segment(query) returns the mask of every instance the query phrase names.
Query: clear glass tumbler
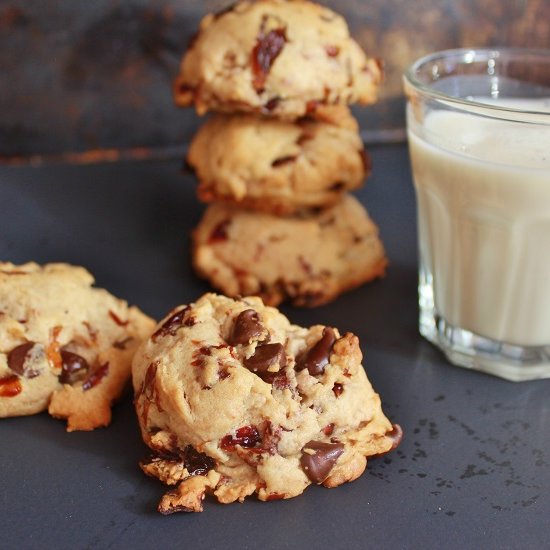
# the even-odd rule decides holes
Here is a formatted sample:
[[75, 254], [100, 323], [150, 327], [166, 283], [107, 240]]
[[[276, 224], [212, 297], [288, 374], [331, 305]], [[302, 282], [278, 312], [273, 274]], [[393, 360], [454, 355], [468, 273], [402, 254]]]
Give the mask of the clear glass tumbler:
[[422, 335], [443, 350], [452, 363], [516, 381], [550, 377], [550, 50], [492, 49], [462, 50], [434, 53], [415, 62], [405, 74], [408, 138], [417, 203], [419, 251], [419, 327]]

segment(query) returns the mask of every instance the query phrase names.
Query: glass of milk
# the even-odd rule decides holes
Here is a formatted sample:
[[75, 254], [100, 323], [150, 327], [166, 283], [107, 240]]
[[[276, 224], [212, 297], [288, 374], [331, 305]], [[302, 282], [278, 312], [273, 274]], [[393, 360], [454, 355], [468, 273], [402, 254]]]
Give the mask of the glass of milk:
[[516, 381], [550, 377], [550, 50], [492, 49], [462, 49], [434, 53], [415, 62], [405, 74], [408, 138], [417, 203], [419, 251], [419, 325], [421, 334], [441, 349], [452, 363]]

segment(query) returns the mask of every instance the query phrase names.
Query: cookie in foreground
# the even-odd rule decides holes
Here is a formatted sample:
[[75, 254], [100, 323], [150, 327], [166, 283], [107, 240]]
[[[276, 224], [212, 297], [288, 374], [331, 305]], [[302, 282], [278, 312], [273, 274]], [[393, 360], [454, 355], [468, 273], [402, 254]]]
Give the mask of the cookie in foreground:
[[184, 55], [174, 89], [175, 101], [180, 107], [194, 104], [200, 115], [210, 110], [233, 112], [238, 111], [259, 113], [286, 119], [293, 119], [315, 112], [317, 105], [373, 104], [377, 97], [377, 89], [383, 76], [378, 61], [368, 57], [351, 37], [345, 19], [327, 8], [307, 1], [261, 0], [255, 2], [241, 1], [220, 13], [207, 15], [201, 22], [199, 31]]
[[389, 452], [398, 445], [402, 435], [401, 428], [388, 420], [361, 364], [362, 356], [357, 337], [350, 333], [341, 335], [336, 328], [317, 325], [308, 329], [291, 324], [285, 316], [256, 297], [233, 299], [214, 294], [206, 294], [193, 304], [177, 307], [160, 323], [150, 338], [142, 344], [133, 361], [133, 377], [136, 410], [144, 442], [153, 450], [153, 457], [141, 463], [143, 471], [172, 487], [162, 498], [158, 508], [161, 513], [202, 511], [205, 493], [213, 494], [221, 504], [241, 501], [255, 493], [263, 501], [290, 498], [299, 495], [312, 483], [335, 487], [360, 476], [366, 468], [367, 458]]
[[204, 124], [193, 139], [189, 149], [188, 162], [195, 170], [200, 182], [198, 193], [200, 199], [206, 202], [221, 200], [249, 208], [279, 215], [290, 215], [304, 209], [330, 206], [339, 200], [344, 192], [361, 186], [370, 168], [369, 162], [360, 137], [357, 123], [346, 106], [324, 108], [325, 120], [317, 120], [306, 117], [293, 122], [257, 117], [249, 114], [215, 115]]
[[106, 290], [92, 287], [94, 277], [83, 268], [60, 263], [41, 266], [35, 263], [19, 265], [0, 262], [0, 417], [31, 415], [47, 409], [52, 416], [67, 419], [67, 431], [92, 429], [110, 424], [112, 402], [118, 398], [131, 374], [131, 360], [136, 349], [143, 339], [149, 336], [154, 326], [154, 321], [135, 308], [109, 294]]
[[383, 245], [378, 235], [378, 229], [363, 206], [352, 195], [345, 195], [337, 204], [321, 211], [293, 217], [282, 217], [251, 211], [220, 203], [210, 204], [193, 235], [193, 264], [198, 274], [209, 280], [212, 285], [228, 296], [259, 295], [267, 304], [275, 306], [287, 299], [300, 306], [316, 306], [329, 302], [345, 291], [384, 275], [387, 262]]

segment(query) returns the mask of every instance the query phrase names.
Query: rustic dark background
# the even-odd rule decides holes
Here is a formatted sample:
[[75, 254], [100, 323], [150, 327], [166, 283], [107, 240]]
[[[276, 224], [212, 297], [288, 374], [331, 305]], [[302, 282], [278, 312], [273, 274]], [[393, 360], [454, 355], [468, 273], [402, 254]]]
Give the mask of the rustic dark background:
[[[0, 159], [6, 162], [40, 162], [48, 160], [90, 161], [125, 157], [177, 156], [199, 123], [196, 117], [173, 106], [170, 88], [182, 53], [203, 14], [229, 4], [223, 0], [18, 0], [0, 0]], [[385, 60], [387, 75], [381, 100], [375, 107], [357, 110], [366, 141], [395, 141], [403, 138], [403, 104], [401, 75], [405, 67], [417, 57], [434, 50], [464, 46], [497, 46], [550, 47], [550, 0], [333, 0], [321, 2], [340, 12], [347, 18], [353, 34], [369, 53]]]

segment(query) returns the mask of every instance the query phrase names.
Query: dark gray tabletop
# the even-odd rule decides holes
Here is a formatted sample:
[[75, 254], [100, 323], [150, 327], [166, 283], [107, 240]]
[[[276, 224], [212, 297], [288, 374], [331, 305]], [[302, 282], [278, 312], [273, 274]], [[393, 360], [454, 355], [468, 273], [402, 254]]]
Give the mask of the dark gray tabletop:
[[[155, 510], [164, 486], [142, 474], [136, 462], [148, 452], [140, 438], [129, 392], [115, 408], [112, 426], [89, 433], [66, 433], [62, 422], [44, 415], [0, 420], [0, 548], [171, 548], [208, 549], [328, 548], [549, 548], [550, 481], [550, 380], [516, 384], [450, 366], [438, 351], [419, 337], [416, 327], [416, 246], [414, 200], [405, 146], [372, 148], [374, 175], [358, 194], [380, 226], [391, 262], [386, 278], [347, 294], [328, 306], [307, 310], [282, 308], [292, 321], [301, 324], [325, 323], [360, 335], [367, 373], [383, 400], [386, 413], [404, 428], [405, 436], [397, 452], [369, 462], [368, 470], [359, 480], [336, 489], [310, 488], [299, 498], [262, 504], [252, 497], [243, 504], [223, 505], [207, 500], [203, 514], [160, 516]], [[189, 233], [203, 211], [194, 196], [194, 180], [179, 173], [179, 161], [110, 164], [84, 167], [0, 168], [0, 258], [12, 261], [64, 261], [86, 266], [96, 277], [97, 283], [158, 318], [175, 305], [194, 300], [209, 287], [193, 275], [189, 262]]]

